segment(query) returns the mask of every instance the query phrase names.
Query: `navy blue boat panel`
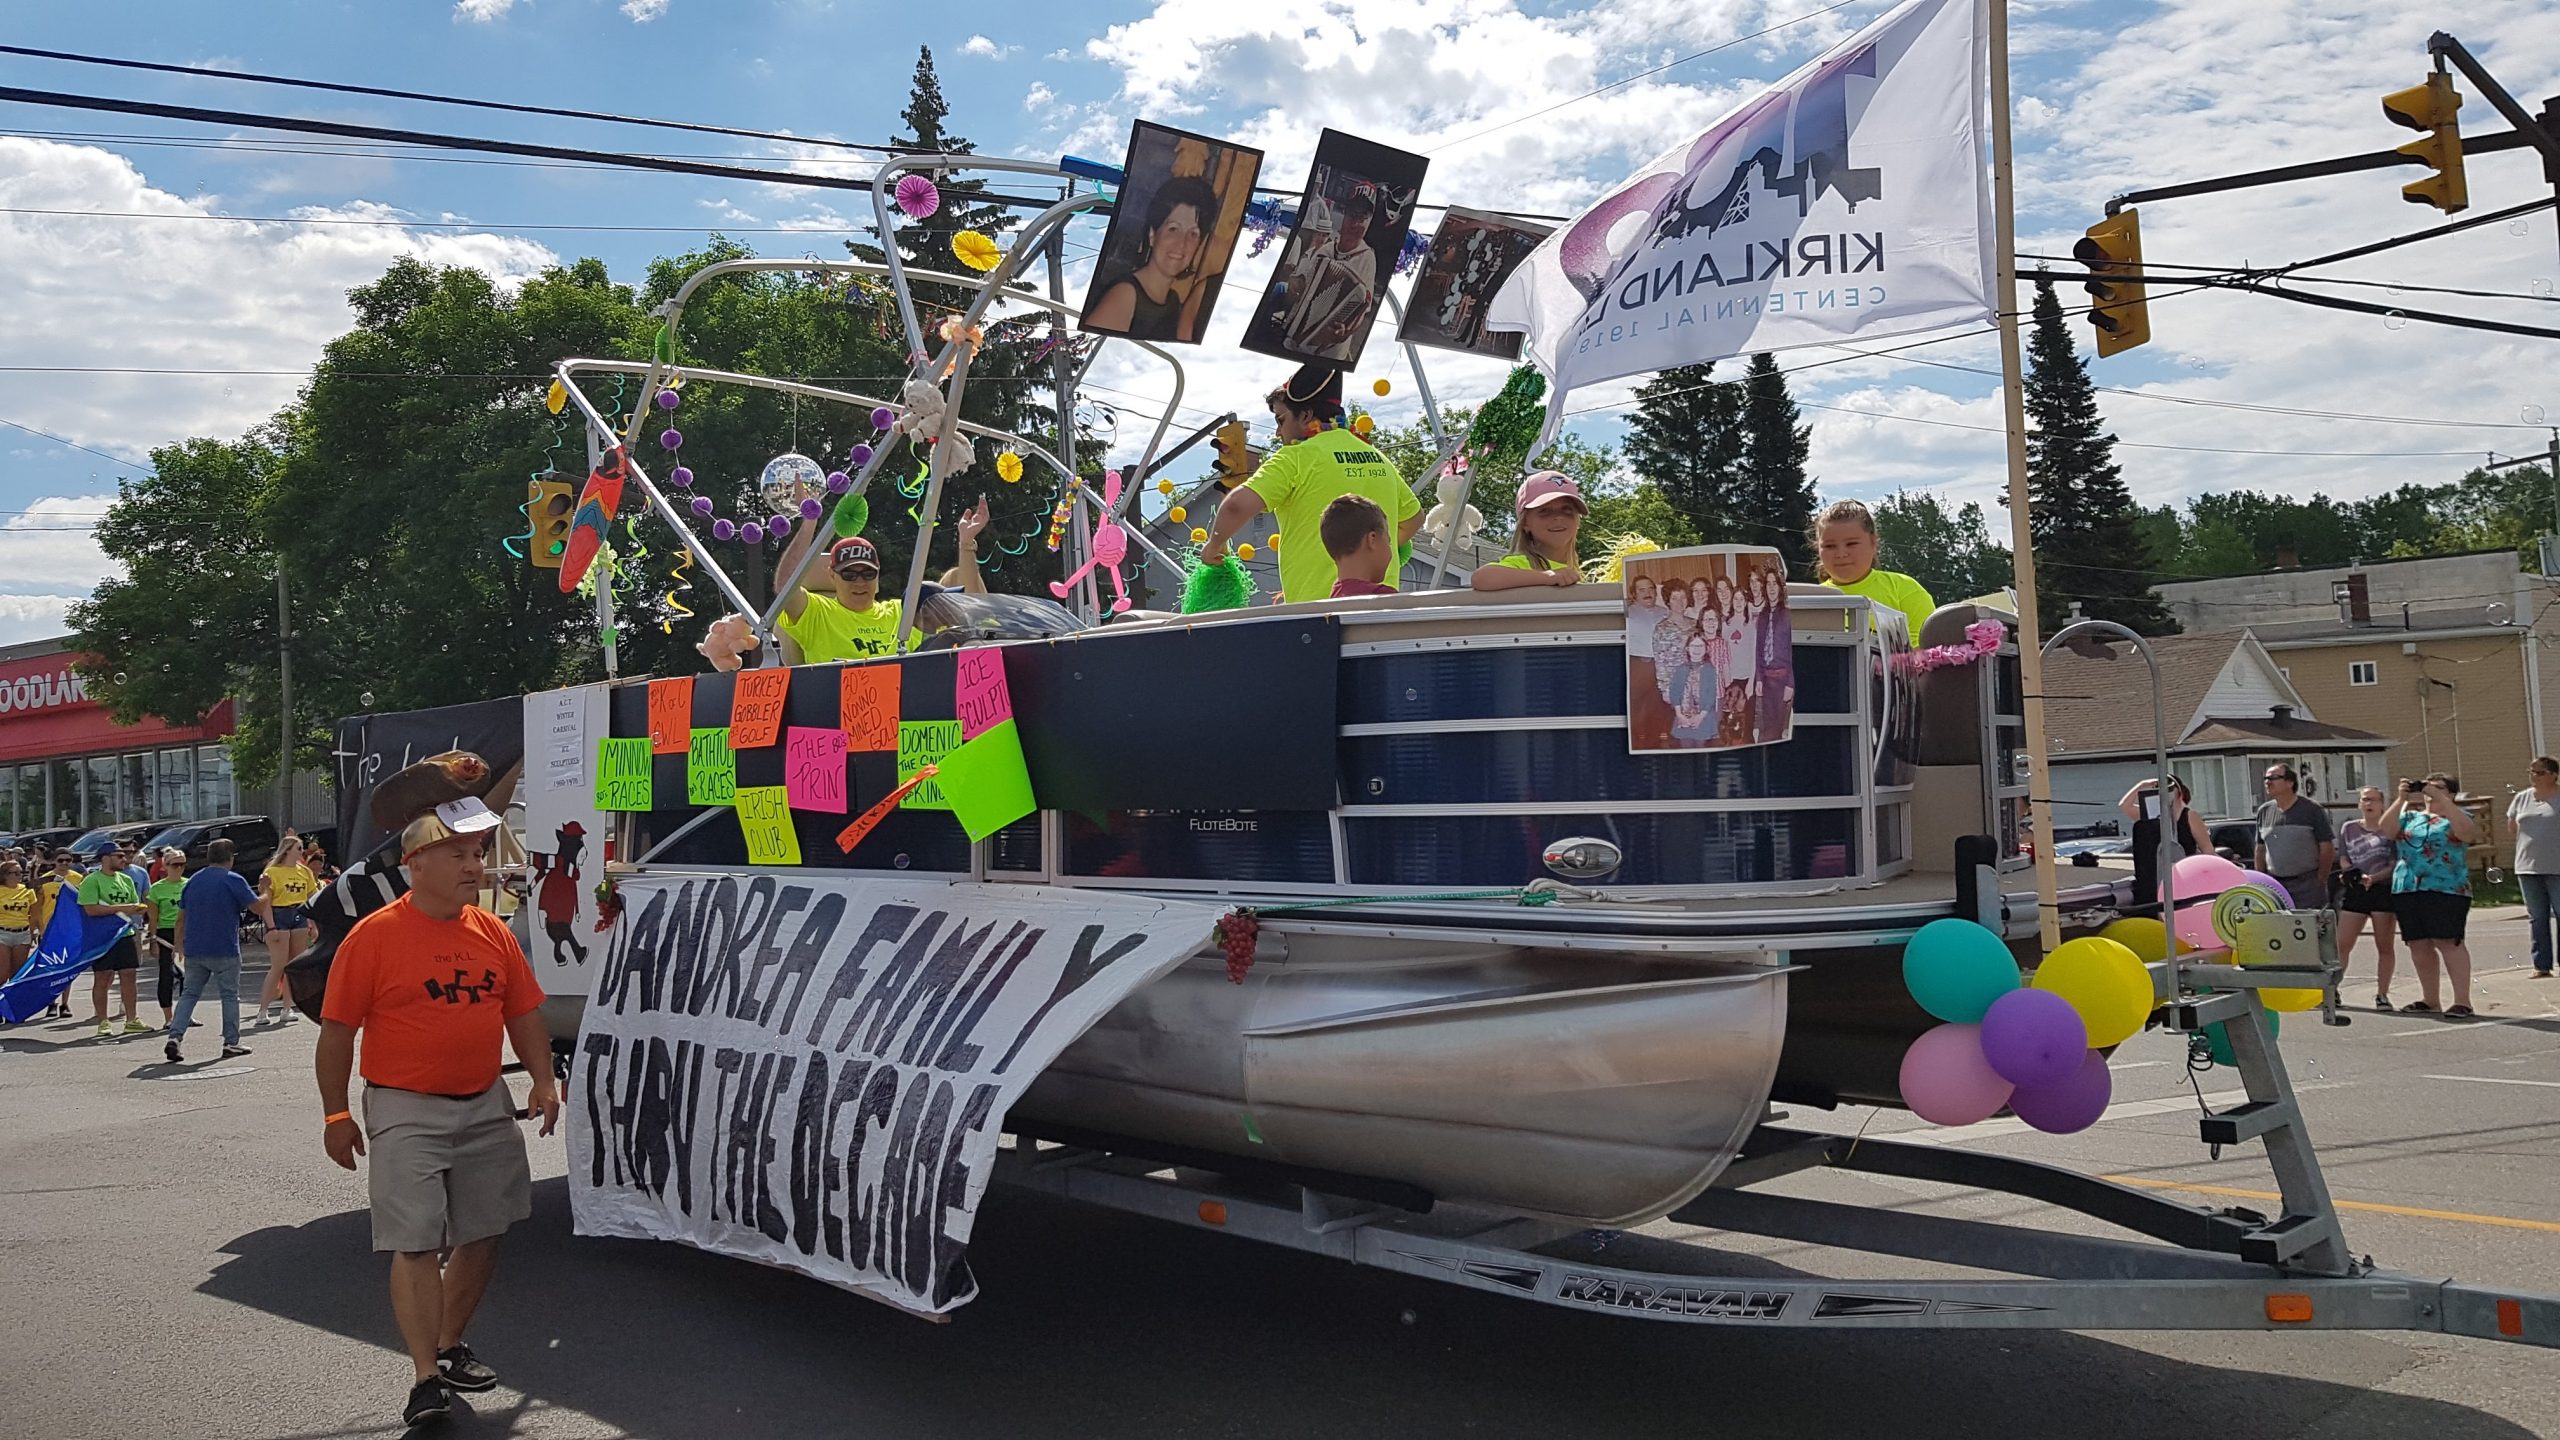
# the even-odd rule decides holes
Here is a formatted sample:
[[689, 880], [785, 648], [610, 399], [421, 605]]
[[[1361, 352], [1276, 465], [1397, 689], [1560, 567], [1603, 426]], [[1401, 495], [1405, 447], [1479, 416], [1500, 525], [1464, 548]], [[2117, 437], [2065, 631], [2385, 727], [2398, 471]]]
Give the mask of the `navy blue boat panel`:
[[[1623, 647], [1616, 645], [1549, 646], [1484, 650], [1456, 650], [1355, 657], [1343, 664], [1342, 721], [1347, 724], [1558, 716], [1625, 715], [1628, 679]], [[1797, 714], [1852, 714], [1851, 651], [1839, 646], [1798, 645], [1794, 651]]]
[[1067, 815], [1067, 874], [1118, 879], [1219, 880], [1254, 883], [1330, 884], [1334, 877], [1329, 815], [1322, 811], [1155, 811], [1111, 813], [1105, 826], [1077, 813]]
[[1548, 876], [1539, 856], [1555, 839], [1593, 835], [1617, 843], [1626, 858], [1621, 868], [1600, 883], [1615, 885], [1739, 884], [1841, 878], [1859, 870], [1856, 809], [1806, 811], [1510, 816], [1359, 817], [1344, 820], [1349, 883], [1460, 888], [1521, 885]]
[[1848, 725], [1800, 726], [1792, 739], [1779, 744], [1731, 750], [1630, 755], [1625, 732], [1615, 725], [1602, 729], [1572, 728], [1526, 731], [1461, 731], [1432, 734], [1346, 737], [1340, 745], [1344, 795], [1348, 804], [1429, 804], [1550, 803], [1563, 807], [1633, 800], [1685, 800], [1843, 796], [1856, 794], [1856, 730]]

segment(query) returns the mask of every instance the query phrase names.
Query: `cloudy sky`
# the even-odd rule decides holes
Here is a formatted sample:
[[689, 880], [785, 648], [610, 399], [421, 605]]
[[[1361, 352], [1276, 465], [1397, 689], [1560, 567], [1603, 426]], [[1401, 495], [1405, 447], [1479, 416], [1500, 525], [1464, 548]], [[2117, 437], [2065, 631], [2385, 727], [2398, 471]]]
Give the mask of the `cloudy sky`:
[[[1295, 187], [1325, 126], [1430, 155], [1426, 201], [1568, 214], [1732, 104], [1890, 7], [1881, 0], [1635, 0], [1587, 5], [1490, 0], [1216, 0], [879, 8], [816, 0], [418, 0], [372, 5], [274, 2], [252, 28], [212, 6], [46, 6], [13, 18], [16, 45], [865, 140], [895, 132], [916, 47], [933, 46], [957, 130], [990, 155], [1118, 157], [1138, 116], [1263, 147], [1265, 183]], [[516, 278], [590, 254], [635, 281], [650, 256], [694, 245], [714, 226], [771, 255], [841, 254], [843, 199], [786, 185], [602, 172], [21, 104], [0, 107], [0, 642], [48, 634], [105, 568], [85, 528], [154, 446], [195, 434], [235, 436], [287, 401], [321, 345], [348, 323], [344, 294], [403, 253]], [[2123, 190], [2388, 146], [2409, 138], [2380, 117], [2378, 95], [2423, 77], [2425, 32], [2448, 16], [2375, 0], [2018, 0], [2014, 5], [2021, 251], [2055, 256]], [[2552, 342], [2340, 314], [2239, 294], [2184, 294], [2154, 300], [2152, 345], [2098, 366], [2127, 478], [2147, 504], [2238, 486], [2348, 496], [2456, 475], [2485, 454], [2539, 449], [2560, 402]], [[1906, 487], [1983, 500], [2002, 483], [1996, 347], [1968, 338], [1881, 360], [1792, 352], [1825, 493], [1873, 497]], [[0, 56], [0, 84], [576, 145], [854, 171], [807, 149]], [[2441, 217], [2398, 198], [2399, 171], [2145, 207], [2146, 254], [2154, 264], [2272, 265], [2423, 227]], [[2327, 270], [2338, 277], [2496, 292], [2470, 299], [2373, 288], [2334, 293], [2553, 325], [2560, 249], [2549, 212]], [[2560, 89], [2560, 9], [2542, 0], [2470, 0], [2459, 33], [2530, 105]], [[1275, 363], [1234, 349], [1245, 306], [1230, 303], [1190, 363], [1182, 420], [1255, 409]], [[2536, 160], [2520, 150], [2472, 159], [2475, 213], [2550, 196]], [[1122, 407], [1128, 444], [1165, 395], [1162, 376], [1105, 356], [1092, 395]], [[1430, 380], [1446, 401], [1483, 399], [1502, 370], [1435, 355]], [[1415, 386], [1381, 337], [1354, 380], [1391, 379], [1383, 419], [1405, 418]], [[1624, 387], [1578, 395], [1576, 425], [1604, 442], [1618, 434]], [[2462, 112], [2467, 133], [2505, 128], [2475, 95]], [[1231, 288], [1258, 290], [1269, 255], [1231, 273]], [[1086, 265], [1102, 229], [1096, 220], [1070, 237]]]

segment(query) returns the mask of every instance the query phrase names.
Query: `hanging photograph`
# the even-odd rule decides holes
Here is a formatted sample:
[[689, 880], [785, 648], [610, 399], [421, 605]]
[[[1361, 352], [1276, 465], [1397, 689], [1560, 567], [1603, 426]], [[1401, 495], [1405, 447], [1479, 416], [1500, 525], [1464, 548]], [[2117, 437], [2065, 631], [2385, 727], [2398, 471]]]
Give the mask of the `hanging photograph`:
[[1137, 120], [1133, 131], [1114, 212], [1079, 320], [1081, 330], [1159, 342], [1200, 343], [1240, 236], [1262, 159], [1261, 151]]
[[1428, 161], [1421, 157], [1328, 129], [1322, 134], [1289, 241], [1243, 336], [1243, 348], [1295, 360], [1327, 363], [1346, 368], [1357, 363], [1408, 233]]
[[1399, 342], [1517, 361], [1523, 337], [1520, 333], [1485, 330], [1486, 308], [1516, 267], [1545, 239], [1551, 228], [1452, 206], [1445, 214], [1424, 257], [1397, 336]]
[[1629, 747], [1635, 753], [1748, 747], [1784, 741], [1792, 734], [1794, 683], [1785, 561], [1778, 550], [1760, 547], [1700, 547], [1630, 556], [1624, 561]]

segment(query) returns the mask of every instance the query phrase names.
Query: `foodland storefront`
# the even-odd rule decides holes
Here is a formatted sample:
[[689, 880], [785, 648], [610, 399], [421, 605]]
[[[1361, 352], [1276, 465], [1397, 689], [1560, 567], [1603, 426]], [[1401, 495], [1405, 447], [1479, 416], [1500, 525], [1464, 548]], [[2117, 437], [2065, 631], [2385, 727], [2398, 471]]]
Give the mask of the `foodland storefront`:
[[235, 704], [227, 698], [195, 724], [179, 725], [153, 719], [119, 726], [71, 667], [75, 655], [64, 638], [0, 647], [0, 828], [15, 833], [60, 826], [93, 826], [145, 820], [179, 821], [239, 813], [240, 805], [225, 739], [234, 727]]

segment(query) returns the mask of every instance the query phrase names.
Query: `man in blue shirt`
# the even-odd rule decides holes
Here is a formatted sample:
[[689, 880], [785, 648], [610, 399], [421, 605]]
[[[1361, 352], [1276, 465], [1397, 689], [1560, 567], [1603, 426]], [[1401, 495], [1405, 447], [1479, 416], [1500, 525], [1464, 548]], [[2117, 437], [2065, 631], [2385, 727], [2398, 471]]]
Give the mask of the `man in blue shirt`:
[[181, 896], [176, 941], [184, 960], [184, 986], [163, 1052], [170, 1063], [182, 1063], [181, 1043], [196, 1004], [209, 984], [218, 988], [222, 1010], [224, 1058], [250, 1053], [240, 1042], [239, 985], [242, 964], [239, 943], [240, 917], [251, 910], [270, 921], [270, 907], [232, 867], [236, 849], [232, 841], [218, 838], [207, 847], [207, 866], [190, 877]]

